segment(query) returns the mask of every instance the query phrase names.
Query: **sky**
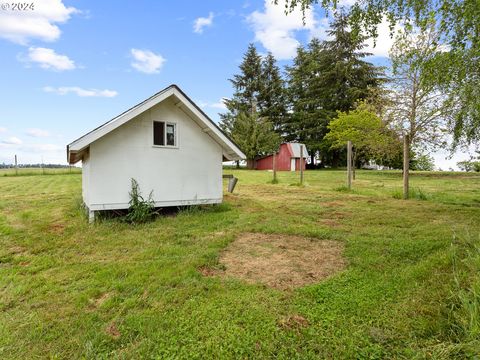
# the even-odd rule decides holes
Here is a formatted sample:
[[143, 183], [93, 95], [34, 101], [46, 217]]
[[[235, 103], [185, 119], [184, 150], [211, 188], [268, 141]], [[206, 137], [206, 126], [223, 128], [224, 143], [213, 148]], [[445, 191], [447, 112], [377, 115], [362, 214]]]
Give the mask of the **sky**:
[[[1, 0], [0, 8], [0, 163], [13, 163], [16, 153], [20, 163], [66, 163], [66, 145], [82, 135], [171, 84], [178, 84], [215, 122], [219, 120], [218, 113], [225, 110], [222, 99], [232, 96], [232, 87], [228, 79], [238, 72], [238, 66], [249, 43], [255, 43], [260, 53], [272, 52], [282, 67], [291, 63], [297, 46], [308, 42], [312, 37], [325, 38], [329, 20], [324, 11], [317, 6], [306, 13], [305, 24], [299, 11], [285, 16], [282, 4], [275, 6], [268, 0], [250, 0], [228, 1], [217, 0], [189, 1], [118, 1], [30, 0], [26, 9], [14, 8], [14, 3]], [[379, 65], [388, 65], [388, 51], [392, 43], [386, 22], [380, 26], [376, 47], [371, 41], [367, 50], [373, 54], [368, 60]], [[457, 161], [468, 159], [468, 154], [456, 153], [452, 159], [446, 160], [447, 151], [433, 153], [437, 167], [444, 169], [454, 168]], [[348, 6], [352, 0], [341, 0], [340, 5]]]

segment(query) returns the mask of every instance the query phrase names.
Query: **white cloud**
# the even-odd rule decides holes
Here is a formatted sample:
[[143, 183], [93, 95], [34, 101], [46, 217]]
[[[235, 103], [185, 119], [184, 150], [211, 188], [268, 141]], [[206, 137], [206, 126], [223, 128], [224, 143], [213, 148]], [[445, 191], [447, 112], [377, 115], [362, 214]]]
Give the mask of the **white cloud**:
[[56, 88], [49, 86], [47, 86], [42, 89], [47, 92], [55, 93], [61, 95], [65, 95], [71, 93], [73, 93], [81, 97], [105, 97], [109, 98], [114, 97], [118, 95], [117, 91], [105, 89], [106, 90], [90, 89], [84, 89], [76, 86], [72, 87], [60, 87]]
[[370, 53], [374, 56], [381, 57], [389, 57], [389, 52], [394, 42], [396, 34], [404, 28], [400, 25], [396, 25], [393, 30], [393, 38], [390, 33], [389, 22], [385, 16], [382, 21], [377, 28], [378, 35], [376, 39], [371, 38], [366, 41], [367, 47], [363, 50]]
[[23, 146], [22, 149], [23, 151], [36, 153], [41, 152], [55, 152], [61, 150], [63, 150], [63, 147], [55, 144], [50, 144], [46, 143], [48, 144], [31, 144]]
[[4, 133], [7, 132], [7, 128], [3, 127], [0, 127], [0, 133]]
[[255, 32], [255, 41], [258, 41], [279, 60], [291, 59], [295, 56], [296, 50], [300, 43], [295, 37], [296, 32], [305, 30], [318, 35], [323, 32], [317, 27], [317, 23], [313, 9], [307, 9], [305, 12], [305, 25], [303, 21], [301, 10], [297, 8], [289, 14], [285, 14], [285, 4], [282, 0], [276, 5], [270, 0], [265, 0], [265, 8], [263, 12], [255, 11], [248, 16], [247, 20]]
[[3, 144], [10, 145], [21, 145], [23, 143], [21, 139], [18, 138], [14, 136], [2, 141]]
[[210, 12], [208, 17], [200, 17], [194, 20], [193, 31], [200, 34], [203, 33], [204, 28], [206, 27], [210, 27], [213, 23], [214, 13]]
[[50, 135], [50, 133], [48, 131], [36, 128], [30, 128], [26, 130], [26, 134], [33, 137], [49, 137]]
[[28, 57], [24, 61], [33, 63], [37, 63], [41, 68], [45, 69], [49, 69], [57, 71], [73, 70], [77, 67], [74, 62], [65, 55], [61, 55], [56, 53], [53, 49], [38, 47], [29, 47]]
[[219, 102], [213, 103], [210, 106], [210, 107], [223, 110], [226, 110], [227, 108], [224, 102], [226, 98], [223, 98], [218, 101]]
[[71, 15], [79, 11], [73, 7], [68, 7], [64, 5], [62, 0], [39, 0], [29, 2], [34, 5], [34, 9], [20, 11], [6, 10], [0, 10], [0, 37], [19, 44], [27, 45], [30, 39], [38, 39], [49, 42], [57, 40], [60, 36], [61, 32], [57, 24], [65, 23], [70, 19]]
[[196, 104], [202, 108], [211, 108], [223, 110], [226, 110], [227, 108], [224, 102], [227, 98], [220, 98], [218, 102], [210, 103], [202, 101], [196, 101]]
[[159, 54], [156, 54], [149, 50], [131, 49], [131, 54], [135, 60], [131, 63], [132, 67], [141, 72], [149, 74], [159, 73], [160, 70], [166, 60], [166, 59]]
[[[322, 40], [327, 38], [327, 31], [329, 27], [329, 22], [334, 18], [330, 17], [316, 18], [314, 10], [311, 8], [306, 10], [305, 15], [305, 25], [303, 24], [301, 11], [297, 8], [286, 16], [285, 11], [284, 0], [280, 0], [278, 5], [274, 5], [271, 0], [265, 0], [265, 7], [263, 11], [255, 11], [246, 18], [255, 33], [255, 40], [261, 43], [265, 49], [272, 52], [275, 57], [280, 60], [285, 60], [293, 58], [296, 54], [296, 50], [300, 43], [296, 37], [299, 32], [304, 31], [308, 31], [308, 38], [316, 37]], [[374, 44], [374, 39], [367, 39], [367, 46], [364, 50], [378, 57], [388, 57], [388, 53], [395, 40], [390, 35], [389, 23], [385, 17], [378, 27], [378, 36]], [[338, 8], [344, 6], [348, 7], [355, 3], [355, 0], [341, 0], [338, 4]], [[401, 30], [402, 26], [397, 24], [394, 29], [394, 34]]]

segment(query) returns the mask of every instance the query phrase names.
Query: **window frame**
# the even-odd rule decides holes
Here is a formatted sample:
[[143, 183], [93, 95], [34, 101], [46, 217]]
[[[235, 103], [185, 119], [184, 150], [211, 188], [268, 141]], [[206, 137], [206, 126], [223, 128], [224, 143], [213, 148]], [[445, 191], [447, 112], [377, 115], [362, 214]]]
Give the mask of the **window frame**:
[[[152, 128], [152, 145], [153, 147], [164, 148], [178, 148], [178, 128], [177, 123], [169, 121], [159, 120], [153, 120], [151, 130]], [[164, 145], [159, 145], [154, 143], [155, 139], [155, 135], [154, 131], [155, 127], [155, 123], [163, 123], [163, 139]], [[167, 125], [172, 125], [174, 130], [174, 145], [167, 145]]]

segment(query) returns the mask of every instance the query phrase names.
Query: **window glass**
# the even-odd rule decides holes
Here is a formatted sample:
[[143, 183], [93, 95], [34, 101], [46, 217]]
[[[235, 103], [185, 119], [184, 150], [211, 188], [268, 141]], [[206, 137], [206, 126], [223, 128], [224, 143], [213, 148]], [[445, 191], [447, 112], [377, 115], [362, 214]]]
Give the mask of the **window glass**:
[[154, 145], [159, 145], [164, 146], [165, 144], [165, 123], [163, 122], [155, 122], [153, 123], [154, 127]]
[[167, 124], [166, 127], [167, 127], [166, 132], [166, 144], [169, 146], [175, 146], [175, 125], [173, 124]]

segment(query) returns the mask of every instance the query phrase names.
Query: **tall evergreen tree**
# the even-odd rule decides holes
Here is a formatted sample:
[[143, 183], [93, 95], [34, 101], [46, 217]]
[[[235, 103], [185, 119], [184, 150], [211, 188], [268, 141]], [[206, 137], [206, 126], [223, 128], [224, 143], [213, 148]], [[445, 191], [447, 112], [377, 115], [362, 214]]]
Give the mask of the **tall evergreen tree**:
[[259, 102], [258, 99], [261, 89], [262, 58], [258, 53], [254, 44], [249, 44], [248, 48], [239, 67], [241, 73], [234, 75], [233, 79], [229, 79], [233, 86], [234, 90], [232, 98], [224, 101], [227, 108], [227, 112], [220, 115], [221, 120], [219, 125], [226, 133], [231, 134], [236, 117], [241, 113], [247, 113], [252, 111], [252, 107], [255, 107], [255, 111], [258, 111], [257, 107]]
[[366, 38], [360, 34], [352, 33], [349, 29], [348, 17], [341, 12], [335, 19], [328, 34], [333, 40], [327, 40], [322, 43], [322, 49], [325, 54], [323, 60], [326, 61], [322, 64], [321, 73], [322, 81], [325, 86], [325, 93], [329, 101], [325, 101], [325, 108], [331, 111], [340, 111], [345, 112], [353, 109], [362, 101], [370, 97], [375, 89], [382, 85], [385, 79], [383, 68], [377, 67], [371, 63], [364, 60], [364, 58], [370, 55], [369, 53], [362, 51], [366, 46], [365, 42]]
[[259, 116], [264, 117], [268, 117], [275, 129], [279, 134], [283, 134], [286, 113], [285, 96], [285, 85], [279, 68], [274, 57], [271, 53], [268, 53], [266, 57], [262, 61], [261, 67], [260, 90], [258, 97]]
[[329, 120], [335, 113], [328, 112], [325, 108], [325, 99], [323, 85], [320, 76], [321, 65], [324, 54], [321, 50], [321, 44], [318, 39], [314, 39], [309, 43], [307, 48], [299, 47], [297, 50], [297, 54], [293, 61], [293, 65], [287, 68], [288, 79], [287, 94], [288, 98], [290, 115], [285, 126], [286, 138], [289, 141], [300, 141], [305, 143], [311, 154], [320, 149], [321, 141], [326, 133]]
[[284, 83], [275, 59], [272, 54], [268, 54], [264, 59], [259, 55], [254, 45], [250, 44], [240, 65], [240, 73], [235, 75], [230, 81], [234, 88], [234, 93], [231, 99], [225, 101], [227, 112], [221, 115], [220, 127], [234, 139], [247, 156], [248, 167], [253, 167], [255, 157], [274, 151], [278, 147], [280, 140], [280, 135], [283, 130], [283, 118], [286, 112], [284, 102]]
[[350, 31], [347, 17], [343, 14], [339, 14], [334, 20], [328, 33], [332, 39], [320, 42], [316, 39], [311, 40], [306, 49], [299, 47], [293, 66], [287, 68], [288, 78], [288, 90], [291, 114], [289, 121], [287, 139], [305, 142], [310, 148], [312, 153], [318, 150], [322, 150], [322, 159], [328, 163], [332, 161], [332, 150], [322, 145], [322, 140], [328, 131], [327, 126], [332, 119], [336, 117], [337, 111], [347, 112], [353, 109], [362, 101], [373, 96], [377, 88], [381, 86], [384, 80], [383, 70], [364, 60], [368, 53], [363, 52], [365, 38]]

